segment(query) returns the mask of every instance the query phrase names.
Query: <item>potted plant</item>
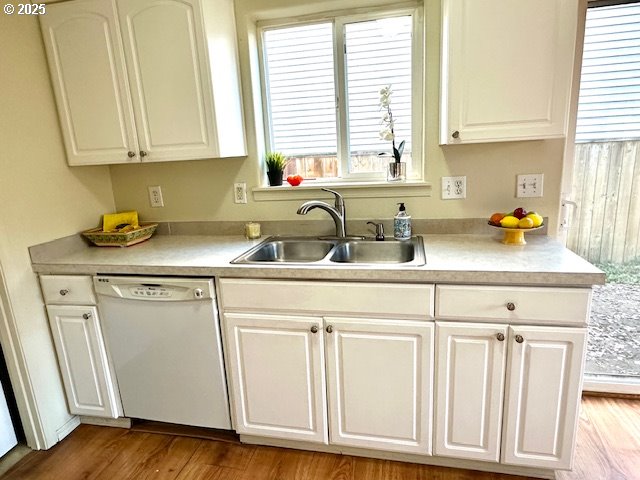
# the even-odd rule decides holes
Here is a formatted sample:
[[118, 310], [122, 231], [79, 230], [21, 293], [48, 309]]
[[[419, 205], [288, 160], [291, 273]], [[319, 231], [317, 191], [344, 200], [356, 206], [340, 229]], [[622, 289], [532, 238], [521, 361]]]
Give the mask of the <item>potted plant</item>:
[[265, 160], [267, 171], [268, 180], [270, 186], [280, 186], [283, 182], [283, 174], [287, 161], [285, 156], [280, 152], [267, 152]]
[[[389, 164], [389, 169], [387, 173], [387, 179], [390, 181], [404, 181], [406, 177], [406, 163], [401, 161], [401, 159], [406, 141], [402, 140], [396, 149], [394, 126], [394, 120], [391, 108], [391, 94], [392, 96], [391, 84], [379, 90], [380, 98], [379, 105], [383, 113], [381, 121], [383, 127], [380, 133], [380, 140], [392, 141], [392, 154], [394, 161]], [[387, 155], [383, 153], [379, 155]]]

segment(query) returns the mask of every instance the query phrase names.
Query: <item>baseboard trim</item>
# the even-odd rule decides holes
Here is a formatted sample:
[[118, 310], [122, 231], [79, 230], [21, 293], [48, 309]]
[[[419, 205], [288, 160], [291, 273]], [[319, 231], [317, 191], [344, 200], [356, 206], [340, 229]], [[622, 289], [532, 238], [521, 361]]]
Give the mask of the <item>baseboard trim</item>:
[[81, 423], [84, 424], [99, 426], [106, 426], [119, 428], [130, 429], [131, 427], [131, 419], [126, 417], [112, 418], [108, 418], [88, 416], [81, 416], [80, 419]]
[[56, 430], [57, 438], [58, 436], [58, 441], [61, 441], [80, 425], [80, 418], [77, 416], [75, 416], [70, 419], [62, 426]]
[[350, 447], [341, 447], [337, 446], [279, 439], [246, 435], [240, 435], [240, 442], [248, 444], [322, 452], [397, 461], [452, 468], [472, 470], [512, 475], [526, 476], [535, 478], [556, 479], [556, 475], [554, 470], [515, 466], [493, 463], [441, 457], [390, 452]]

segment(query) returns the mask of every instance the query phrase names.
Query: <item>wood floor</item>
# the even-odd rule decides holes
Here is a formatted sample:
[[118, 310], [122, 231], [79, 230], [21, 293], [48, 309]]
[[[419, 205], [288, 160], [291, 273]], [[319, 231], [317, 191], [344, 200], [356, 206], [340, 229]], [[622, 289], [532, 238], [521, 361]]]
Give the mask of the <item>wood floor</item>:
[[[75, 480], [79, 479], [132, 480], [371, 480], [515, 480], [525, 478], [510, 476], [337, 455], [264, 447], [248, 446], [232, 443], [133, 431], [123, 429], [82, 425], [65, 440], [48, 451], [32, 452], [7, 473], [1, 480]], [[585, 397], [583, 402], [574, 471], [558, 473], [559, 480], [625, 480], [640, 479], [640, 400]]]

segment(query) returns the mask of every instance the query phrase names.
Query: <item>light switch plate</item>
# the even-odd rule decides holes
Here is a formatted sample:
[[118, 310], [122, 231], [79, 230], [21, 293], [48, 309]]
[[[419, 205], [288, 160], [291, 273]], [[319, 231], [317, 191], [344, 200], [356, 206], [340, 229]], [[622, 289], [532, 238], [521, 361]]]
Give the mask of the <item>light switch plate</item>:
[[543, 197], [543, 187], [544, 175], [540, 173], [538, 174], [523, 174], [517, 175], [516, 198], [536, 197]]
[[466, 176], [458, 176], [454, 177], [442, 177], [442, 188], [441, 199], [462, 199], [466, 198]]

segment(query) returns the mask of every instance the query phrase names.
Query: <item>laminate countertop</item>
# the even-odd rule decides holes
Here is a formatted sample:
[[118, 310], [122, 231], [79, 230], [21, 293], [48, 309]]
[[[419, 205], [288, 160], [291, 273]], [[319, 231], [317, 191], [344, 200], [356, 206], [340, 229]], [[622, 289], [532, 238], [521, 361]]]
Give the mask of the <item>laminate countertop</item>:
[[475, 284], [576, 286], [583, 287], [604, 283], [605, 277], [603, 272], [566, 248], [553, 238], [541, 235], [528, 235], [524, 246], [502, 245], [500, 235], [423, 235], [427, 265], [415, 267], [384, 265], [366, 266], [349, 264], [329, 265], [236, 265], [229, 262], [266, 238], [247, 240], [242, 236], [204, 235], [157, 235], [140, 244], [124, 248], [89, 246], [78, 237], [70, 237], [30, 248], [33, 270], [41, 274], [120, 274], [302, 279]]

